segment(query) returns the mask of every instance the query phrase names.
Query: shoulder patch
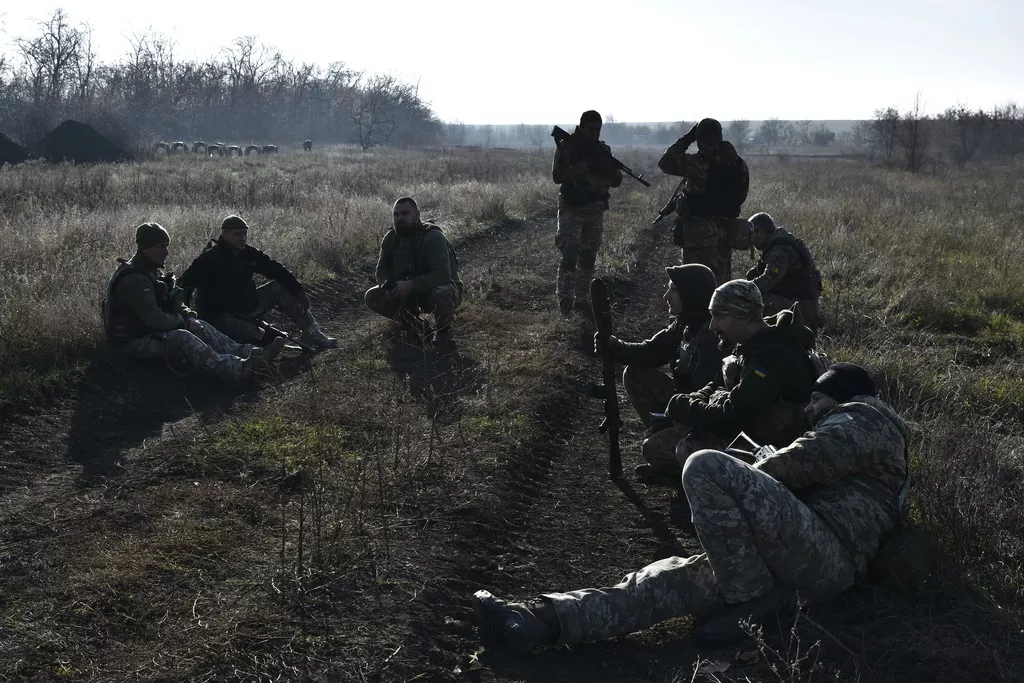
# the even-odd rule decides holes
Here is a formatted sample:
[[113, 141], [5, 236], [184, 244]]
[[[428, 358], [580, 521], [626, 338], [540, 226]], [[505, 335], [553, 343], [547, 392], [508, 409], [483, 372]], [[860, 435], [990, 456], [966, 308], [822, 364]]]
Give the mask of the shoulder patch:
[[756, 368], [754, 371], [754, 375], [755, 375], [761, 378], [766, 378], [767, 374], [764, 370], [760, 368]]

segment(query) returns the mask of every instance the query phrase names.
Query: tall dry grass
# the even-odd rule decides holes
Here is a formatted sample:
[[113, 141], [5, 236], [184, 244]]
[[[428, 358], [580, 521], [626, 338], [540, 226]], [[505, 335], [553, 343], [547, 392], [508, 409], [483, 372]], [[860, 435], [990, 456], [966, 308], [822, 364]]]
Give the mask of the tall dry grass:
[[18, 377], [65, 365], [66, 358], [82, 356], [103, 339], [98, 312], [106, 280], [119, 258], [132, 255], [134, 227], [144, 221], [158, 221], [172, 233], [168, 268], [181, 272], [200, 251], [226, 214], [239, 213], [252, 225], [251, 241], [310, 281], [331, 277], [371, 261], [390, 220], [391, 203], [402, 194], [417, 198], [424, 216], [443, 224], [455, 240], [489, 223], [534, 214], [542, 203], [550, 203], [551, 187], [545, 172], [549, 155], [489, 150], [429, 151], [376, 150], [368, 152], [340, 149], [333, 151], [251, 158], [168, 157], [135, 164], [86, 166], [31, 164], [0, 168], [0, 393]]

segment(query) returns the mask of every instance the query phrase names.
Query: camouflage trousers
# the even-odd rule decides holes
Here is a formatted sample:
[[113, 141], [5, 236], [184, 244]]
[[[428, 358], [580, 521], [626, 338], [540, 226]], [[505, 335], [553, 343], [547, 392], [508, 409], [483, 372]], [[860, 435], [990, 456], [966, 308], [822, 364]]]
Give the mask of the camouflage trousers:
[[196, 335], [183, 328], [149, 335], [126, 343], [118, 347], [118, 351], [139, 359], [180, 359], [186, 361], [190, 368], [198, 368], [228, 381], [241, 382], [243, 360], [249, 356], [253, 348], [251, 344], [240, 344], [219, 331], [208, 322], [200, 321], [203, 329]]
[[286, 315], [302, 332], [308, 329], [314, 321], [308, 310], [302, 308], [294, 298], [275, 280], [256, 288], [259, 304], [256, 309], [239, 314], [223, 313], [213, 317], [211, 321], [218, 330], [235, 340], [244, 343], [258, 343], [262, 338], [265, 330], [258, 324], [260, 319], [275, 307]]
[[708, 266], [713, 272], [719, 285], [732, 280], [732, 249], [750, 249], [749, 224], [741, 219], [695, 217], [687, 217], [681, 227], [682, 233], [681, 259], [683, 264], [698, 263]]
[[369, 309], [383, 316], [393, 319], [400, 319], [402, 312], [418, 316], [421, 312], [434, 314], [435, 322], [439, 330], [453, 325], [455, 311], [462, 303], [462, 294], [456, 284], [450, 282], [435, 288], [426, 294], [415, 292], [406, 299], [391, 299], [380, 286], [371, 287], [364, 295], [364, 301]]
[[707, 450], [695, 453], [682, 472], [683, 487], [692, 511], [693, 523], [705, 553], [685, 558], [671, 557], [653, 563], [625, 577], [619, 584], [611, 587], [544, 594], [552, 603], [561, 627], [560, 645], [633, 633], [667, 619], [688, 615], [712, 618], [727, 606], [752, 600], [775, 588], [790, 596], [797, 594], [804, 602], [819, 602], [836, 596], [854, 585], [856, 565], [832, 530], [792, 492], [770, 476], [722, 452]]
[[603, 217], [607, 207], [605, 201], [597, 201], [578, 207], [568, 207], [560, 195], [558, 205], [557, 230], [554, 243], [562, 256], [557, 269], [556, 296], [560, 299], [589, 299], [589, 286], [592, 278], [597, 256], [603, 237]]
[[[819, 324], [818, 316], [819, 312], [818, 299], [804, 299], [798, 301], [796, 320], [815, 331]], [[790, 299], [777, 294], [771, 293], [766, 294], [762, 293], [762, 297], [764, 305], [764, 316], [774, 315], [780, 311], [791, 308], [797, 300]]]

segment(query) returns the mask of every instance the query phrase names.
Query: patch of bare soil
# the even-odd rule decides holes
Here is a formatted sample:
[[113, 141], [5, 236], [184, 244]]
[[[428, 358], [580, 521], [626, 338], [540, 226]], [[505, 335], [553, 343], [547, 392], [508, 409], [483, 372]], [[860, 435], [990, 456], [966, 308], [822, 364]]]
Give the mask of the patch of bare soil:
[[[554, 302], [553, 221], [502, 224], [458, 247], [467, 289], [454, 348], [411, 345], [390, 324], [363, 311], [360, 273], [315, 289], [312, 296], [326, 330], [339, 338], [339, 351], [285, 360], [281, 377], [259, 392], [237, 392], [157, 367], [99, 357], [83, 379], [32, 410], [10, 414], [0, 427], [4, 469], [0, 474], [0, 639], [5, 651], [0, 680], [257, 681], [690, 681], [697, 656], [732, 662], [737, 650], [702, 651], [688, 639], [691, 623], [684, 618], [614, 641], [546, 650], [529, 657], [479, 649], [469, 598], [478, 588], [521, 599], [543, 591], [607, 585], [656, 558], [698, 552], [685, 499], [674, 486], [645, 486], [632, 479], [641, 428], [623, 396], [625, 481], [607, 479], [607, 439], [595, 431], [603, 410], [586, 390], [600, 375], [589, 318], [559, 319]], [[843, 680], [1010, 680], [1024, 665], [1017, 635], [974, 593], [951, 578], [913, 595], [887, 586], [861, 586], [830, 605], [814, 606], [796, 629], [802, 648], [823, 641], [797, 680], [839, 669]], [[679, 257], [664, 233], [635, 235], [635, 263], [605, 275], [613, 291], [613, 316], [624, 339], [645, 338], [665, 324], [663, 267]], [[776, 680], [767, 649], [755, 663], [730, 669], [731, 680]], [[766, 645], [788, 661], [793, 655], [789, 622], [766, 626]]]

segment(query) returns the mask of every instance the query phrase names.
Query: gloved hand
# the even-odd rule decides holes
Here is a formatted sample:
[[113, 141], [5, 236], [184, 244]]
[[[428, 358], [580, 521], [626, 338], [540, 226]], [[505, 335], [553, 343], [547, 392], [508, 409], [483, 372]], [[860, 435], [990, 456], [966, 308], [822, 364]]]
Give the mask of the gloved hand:
[[697, 133], [697, 124], [695, 123], [688, 132], [683, 135], [677, 142], [676, 144], [683, 144], [687, 146], [691, 145], [696, 141]]
[[599, 333], [595, 333], [594, 338], [594, 348], [595, 354], [601, 356], [607, 351], [614, 353], [620, 343], [618, 339], [613, 335], [609, 335], [606, 339], [602, 339]]

